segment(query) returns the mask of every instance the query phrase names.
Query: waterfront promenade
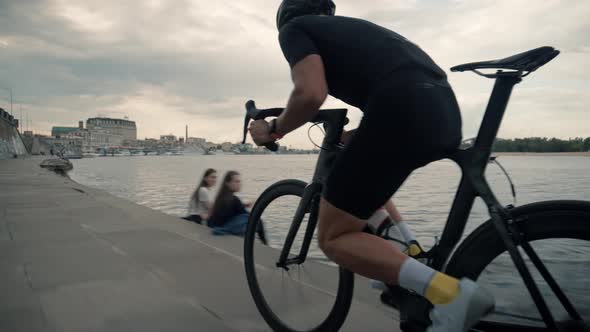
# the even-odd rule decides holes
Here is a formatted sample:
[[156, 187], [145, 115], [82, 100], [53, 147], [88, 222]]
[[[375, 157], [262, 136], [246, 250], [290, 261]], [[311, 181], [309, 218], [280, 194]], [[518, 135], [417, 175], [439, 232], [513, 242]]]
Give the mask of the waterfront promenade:
[[[0, 331], [265, 331], [269, 330], [254, 305], [247, 287], [242, 260], [242, 241], [237, 237], [213, 237], [206, 228], [141, 206], [98, 190], [86, 187], [39, 167], [40, 158], [0, 160]], [[395, 331], [397, 326], [396, 315], [379, 303], [378, 292], [370, 289], [367, 279], [357, 277], [354, 301], [343, 331]], [[318, 274], [313, 278], [319, 299], [323, 286], [333, 282], [326, 277], [335, 274], [323, 273], [333, 267], [322, 266], [309, 271]], [[306, 319], [302, 307], [301, 320]]]

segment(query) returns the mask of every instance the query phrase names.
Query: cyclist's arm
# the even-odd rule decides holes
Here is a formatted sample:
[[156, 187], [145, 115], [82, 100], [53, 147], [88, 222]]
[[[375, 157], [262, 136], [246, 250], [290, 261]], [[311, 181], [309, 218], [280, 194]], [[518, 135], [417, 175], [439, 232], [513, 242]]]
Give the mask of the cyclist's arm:
[[276, 128], [278, 133], [284, 135], [296, 129], [314, 118], [323, 103], [327, 97], [328, 89], [322, 59], [318, 54], [312, 54], [307, 56], [293, 66], [291, 73], [294, 86], [285, 110], [277, 119]]

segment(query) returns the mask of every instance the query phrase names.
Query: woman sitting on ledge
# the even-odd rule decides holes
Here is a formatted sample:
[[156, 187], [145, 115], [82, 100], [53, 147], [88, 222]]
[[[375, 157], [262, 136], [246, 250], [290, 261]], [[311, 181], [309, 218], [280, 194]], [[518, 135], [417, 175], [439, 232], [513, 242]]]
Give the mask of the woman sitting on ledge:
[[217, 178], [216, 170], [210, 168], [206, 170], [201, 180], [199, 185], [191, 197], [189, 204], [189, 216], [182, 218], [200, 224], [208, 219], [211, 209], [210, 190], [215, 185]]
[[242, 235], [245, 233], [249, 216], [249, 212], [245, 209], [252, 204], [244, 203], [234, 194], [241, 190], [241, 182], [240, 173], [233, 171], [229, 171], [225, 176], [221, 187], [215, 201], [212, 212], [208, 220], [208, 226], [213, 228], [213, 234], [218, 235], [232, 234], [233, 235]]

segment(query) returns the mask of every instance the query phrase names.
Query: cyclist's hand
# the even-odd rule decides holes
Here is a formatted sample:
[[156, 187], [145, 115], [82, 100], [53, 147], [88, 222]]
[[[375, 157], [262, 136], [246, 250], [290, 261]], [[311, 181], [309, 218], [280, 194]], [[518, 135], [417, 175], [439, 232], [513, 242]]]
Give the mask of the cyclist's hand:
[[259, 146], [263, 145], [266, 143], [273, 142], [274, 140], [269, 134], [270, 130], [270, 126], [268, 122], [264, 120], [257, 120], [250, 123], [249, 131], [252, 138], [255, 144]]

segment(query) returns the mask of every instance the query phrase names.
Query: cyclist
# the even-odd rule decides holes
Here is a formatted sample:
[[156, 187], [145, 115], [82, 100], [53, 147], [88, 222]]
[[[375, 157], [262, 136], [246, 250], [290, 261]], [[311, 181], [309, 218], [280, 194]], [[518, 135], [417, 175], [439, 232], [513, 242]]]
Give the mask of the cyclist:
[[[278, 139], [306, 123], [316, 115], [328, 94], [362, 110], [364, 114], [357, 131], [343, 135], [352, 136], [337, 160], [326, 182], [320, 205], [319, 244], [325, 255], [338, 264], [358, 274], [411, 290], [423, 296], [433, 304], [430, 314], [432, 331], [466, 331], [495, 306], [493, 297], [470, 279], [458, 280], [435, 270], [406, 255], [387, 241], [366, 232], [366, 220], [379, 208], [385, 205], [413, 170], [443, 157], [447, 150], [455, 149], [461, 142], [461, 119], [458, 104], [444, 72], [422, 49], [397, 33], [367, 21], [349, 17], [335, 16], [335, 3], [330, 0], [282, 0], [276, 17], [281, 48], [290, 66], [294, 87], [283, 114], [269, 123], [263, 120], [251, 122], [250, 132], [255, 144], [261, 145]], [[388, 160], [393, 156], [400, 157], [392, 163]]]

